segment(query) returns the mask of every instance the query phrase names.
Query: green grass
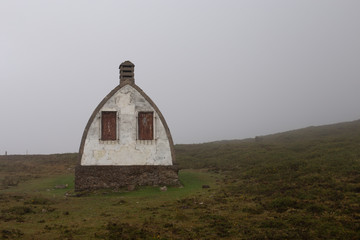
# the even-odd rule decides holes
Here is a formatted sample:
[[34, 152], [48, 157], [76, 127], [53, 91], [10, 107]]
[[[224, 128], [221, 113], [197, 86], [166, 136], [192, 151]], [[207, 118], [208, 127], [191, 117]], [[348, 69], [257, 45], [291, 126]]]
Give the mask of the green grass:
[[[97, 239], [96, 234], [101, 238], [108, 238], [109, 231], [104, 231], [105, 226], [118, 222], [123, 222], [126, 218], [126, 223], [136, 227], [139, 223], [153, 224], [153, 222], [176, 218], [176, 212], [171, 211], [183, 198], [191, 198], [203, 193], [215, 192], [218, 186], [215, 182], [219, 175], [205, 171], [193, 170], [181, 170], [179, 176], [184, 187], [169, 187], [167, 191], [160, 191], [159, 187], [141, 187], [133, 191], [121, 191], [101, 190], [78, 197], [74, 191], [73, 182], [74, 178], [73, 174], [60, 175], [44, 177], [26, 181], [16, 186], [1, 191], [1, 200], [8, 204], [1, 207], [2, 214], [0, 220], [2, 220], [3, 238], [19, 237], [17, 232], [21, 232], [21, 238], [30, 239], [35, 236], [39, 239], [47, 239], [57, 236], [73, 238], [80, 239]], [[54, 187], [62, 184], [69, 184], [67, 189], [55, 189]], [[201, 188], [205, 184], [211, 186], [211, 190]], [[146, 230], [149, 235], [153, 234], [153, 230]], [[155, 228], [151, 225], [150, 229]]]
[[[24, 156], [0, 156], [0, 179], [2, 183], [0, 193], [0, 239], [255, 239], [360, 239], [360, 121], [308, 128], [266, 136], [260, 136], [253, 139], [224, 141], [201, 144], [175, 146], [179, 165], [183, 168], [179, 176], [184, 188], [170, 187], [164, 193], [157, 187], [140, 187], [130, 192], [123, 190], [117, 191], [103, 190], [76, 196], [73, 183], [77, 154]], [[56, 185], [69, 184], [67, 189], [55, 189]], [[210, 189], [204, 189], [201, 185], [210, 185]]]

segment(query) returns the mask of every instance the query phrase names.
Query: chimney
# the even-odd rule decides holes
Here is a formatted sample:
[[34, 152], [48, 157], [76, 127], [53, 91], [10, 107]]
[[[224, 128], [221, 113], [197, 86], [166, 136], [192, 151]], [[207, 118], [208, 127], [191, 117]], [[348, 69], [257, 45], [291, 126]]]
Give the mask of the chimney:
[[119, 67], [120, 71], [120, 84], [127, 82], [131, 84], [134, 84], [134, 69], [135, 65], [132, 62], [128, 61], [124, 61], [126, 62], [121, 63]]

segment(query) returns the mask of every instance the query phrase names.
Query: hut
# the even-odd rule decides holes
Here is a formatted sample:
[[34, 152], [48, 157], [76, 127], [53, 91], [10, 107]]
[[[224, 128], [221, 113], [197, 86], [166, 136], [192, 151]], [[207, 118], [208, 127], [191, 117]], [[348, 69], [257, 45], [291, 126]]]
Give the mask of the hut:
[[99, 104], [92, 114], [84, 130], [79, 151], [79, 161], [75, 171], [75, 191], [109, 188], [114, 189], [129, 186], [154, 185], [179, 185], [178, 169], [175, 163], [174, 145], [169, 128], [161, 112], [152, 100], [135, 84], [134, 71], [135, 65], [129, 61], [125, 61], [120, 66], [120, 82]]

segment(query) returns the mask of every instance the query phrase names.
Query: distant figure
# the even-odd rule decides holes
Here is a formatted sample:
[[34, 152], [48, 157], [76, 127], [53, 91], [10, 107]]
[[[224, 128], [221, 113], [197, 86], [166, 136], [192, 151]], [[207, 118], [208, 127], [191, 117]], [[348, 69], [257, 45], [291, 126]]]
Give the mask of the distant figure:
[[5, 157], [7, 155], [7, 151], [5, 151]]

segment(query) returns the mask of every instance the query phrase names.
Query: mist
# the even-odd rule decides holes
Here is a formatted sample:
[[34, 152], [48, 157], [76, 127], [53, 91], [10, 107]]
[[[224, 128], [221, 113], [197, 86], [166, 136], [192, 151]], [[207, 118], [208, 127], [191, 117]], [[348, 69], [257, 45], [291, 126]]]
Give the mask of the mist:
[[94, 109], [105, 96], [119, 84], [119, 64], [128, 59], [135, 64], [135, 83], [147, 93], [160, 109], [168, 124], [175, 143], [197, 143], [228, 139], [241, 139], [306, 127], [360, 119], [360, 60], [359, 1], [256, 1], [50, 1], [14, 1], [6, 0], [0, 2], [0, 154], [40, 154], [70, 152], [78, 151], [83, 130]]

